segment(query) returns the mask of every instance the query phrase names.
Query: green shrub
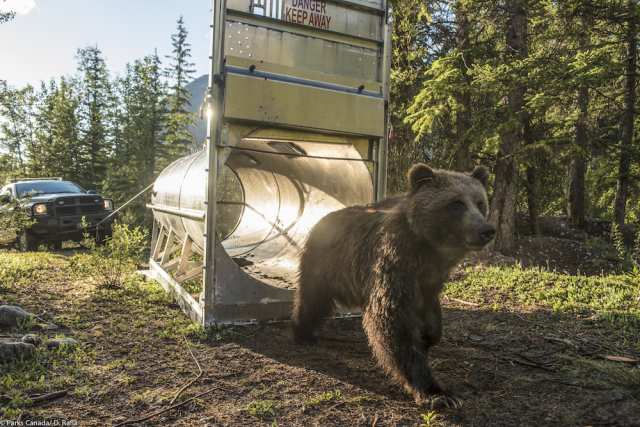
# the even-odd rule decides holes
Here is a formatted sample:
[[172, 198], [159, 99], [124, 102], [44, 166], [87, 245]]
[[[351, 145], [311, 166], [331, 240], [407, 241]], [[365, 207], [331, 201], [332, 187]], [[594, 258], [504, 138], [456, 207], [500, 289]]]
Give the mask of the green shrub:
[[111, 234], [102, 244], [97, 243], [93, 237], [86, 233], [82, 244], [90, 249], [92, 256], [88, 266], [93, 277], [98, 279], [100, 285], [107, 287], [121, 287], [126, 279], [137, 267], [142, 260], [147, 248], [147, 232], [140, 227], [131, 227], [125, 224], [115, 223]]
[[30, 216], [25, 210], [21, 208], [17, 202], [14, 201], [2, 206], [2, 211], [0, 211], [0, 242], [5, 244], [14, 241], [16, 237], [26, 229], [30, 228], [34, 222]]
[[611, 238], [617, 253], [618, 258], [622, 264], [623, 270], [629, 272], [640, 273], [640, 227], [634, 238], [634, 243], [631, 248], [627, 247], [624, 240], [624, 235], [618, 224], [614, 222], [612, 225], [611, 234]]
[[276, 402], [272, 400], [259, 400], [257, 401], [253, 401], [247, 405], [246, 410], [249, 414], [257, 418], [262, 419], [275, 418], [278, 407]]

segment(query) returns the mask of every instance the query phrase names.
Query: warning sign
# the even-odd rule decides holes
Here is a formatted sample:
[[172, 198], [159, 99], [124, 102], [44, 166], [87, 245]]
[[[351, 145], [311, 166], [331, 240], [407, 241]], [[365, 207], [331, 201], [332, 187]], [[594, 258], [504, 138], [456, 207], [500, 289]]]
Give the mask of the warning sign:
[[327, 30], [331, 29], [332, 17], [327, 14], [327, 5], [326, 1], [318, 0], [286, 0], [284, 6], [284, 19], [285, 21]]

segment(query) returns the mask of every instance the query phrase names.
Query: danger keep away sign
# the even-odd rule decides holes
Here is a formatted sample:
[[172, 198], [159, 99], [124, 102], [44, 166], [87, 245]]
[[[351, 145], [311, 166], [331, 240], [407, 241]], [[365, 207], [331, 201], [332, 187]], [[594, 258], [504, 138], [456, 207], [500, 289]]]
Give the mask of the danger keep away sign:
[[321, 29], [327, 30], [331, 29], [332, 17], [327, 14], [327, 5], [326, 1], [318, 0], [285, 0], [284, 7], [284, 20], [288, 22], [295, 23]]

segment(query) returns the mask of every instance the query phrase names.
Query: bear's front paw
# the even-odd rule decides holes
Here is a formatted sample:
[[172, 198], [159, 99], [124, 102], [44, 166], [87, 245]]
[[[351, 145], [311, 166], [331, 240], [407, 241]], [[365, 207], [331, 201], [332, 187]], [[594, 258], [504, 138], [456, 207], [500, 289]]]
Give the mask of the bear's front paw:
[[415, 398], [416, 403], [431, 410], [444, 409], [460, 409], [463, 405], [463, 400], [459, 397], [452, 393], [445, 391], [438, 387], [438, 388], [427, 394], [416, 393]]

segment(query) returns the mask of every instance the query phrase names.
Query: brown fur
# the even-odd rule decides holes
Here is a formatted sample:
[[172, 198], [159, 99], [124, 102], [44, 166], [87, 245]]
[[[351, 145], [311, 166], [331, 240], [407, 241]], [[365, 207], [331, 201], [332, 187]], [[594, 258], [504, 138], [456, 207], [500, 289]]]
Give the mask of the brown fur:
[[439, 294], [450, 272], [469, 251], [480, 249], [492, 239], [495, 229], [487, 223], [487, 197], [485, 189], [488, 177], [486, 169], [477, 167], [470, 175], [448, 171], [434, 170], [423, 164], [417, 164], [409, 172], [410, 191], [405, 195], [367, 206], [350, 207], [327, 215], [313, 229], [302, 253], [299, 283], [293, 313], [294, 336], [298, 342], [314, 342], [314, 332], [325, 318], [332, 314], [337, 304], [347, 307], [360, 307], [363, 311], [363, 324], [370, 346], [379, 365], [405, 388], [420, 403], [425, 403], [438, 394], [447, 405], [457, 405], [459, 401], [444, 391], [433, 378], [427, 359], [428, 350], [440, 341], [442, 330]]

